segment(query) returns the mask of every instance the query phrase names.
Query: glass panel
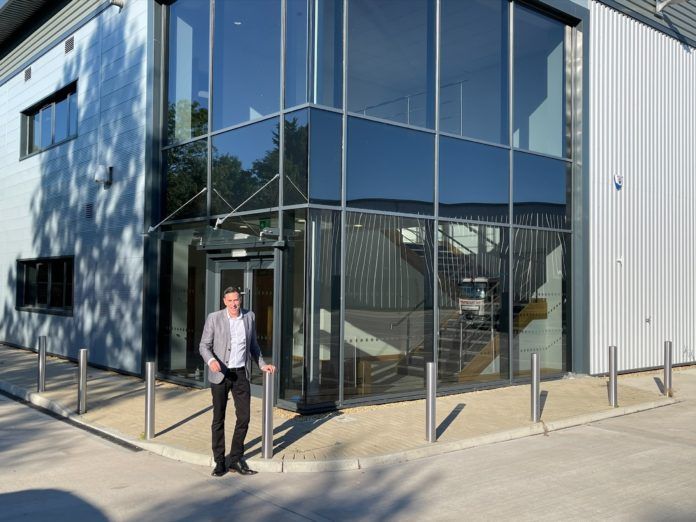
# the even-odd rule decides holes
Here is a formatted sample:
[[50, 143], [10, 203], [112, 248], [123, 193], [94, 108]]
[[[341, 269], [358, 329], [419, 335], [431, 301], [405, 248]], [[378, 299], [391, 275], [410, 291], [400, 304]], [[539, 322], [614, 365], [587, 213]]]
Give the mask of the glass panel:
[[[252, 298], [253, 308], [256, 318], [256, 327], [257, 339], [262, 355], [267, 363], [272, 363], [273, 345], [273, 305], [274, 273], [274, 269], [268, 269], [254, 268], [252, 271]], [[263, 382], [260, 370], [252, 363], [252, 383], [262, 385]]]
[[337, 108], [342, 108], [342, 86], [343, 76], [342, 72], [343, 54], [342, 36], [343, 32], [343, 0], [314, 0], [314, 38], [312, 46], [312, 68], [313, 90], [310, 94], [310, 100], [315, 103]]
[[342, 118], [340, 114], [318, 110], [310, 110], [310, 143], [309, 166], [310, 177], [309, 190], [310, 201], [314, 203], [327, 204], [340, 204], [341, 194], [342, 140]]
[[69, 125], [68, 102], [67, 98], [56, 102], [55, 107], [55, 142], [57, 143], [66, 139], [69, 134]]
[[532, 10], [516, 5], [514, 20], [514, 113], [513, 146], [541, 153], [559, 156], [568, 155], [568, 138], [566, 134], [565, 56], [564, 43], [566, 26], [560, 22], [549, 18]]
[[301, 110], [285, 116], [284, 157], [285, 174], [284, 187], [284, 205], [308, 203], [307, 190], [309, 141], [308, 134], [308, 110]]
[[286, 35], [285, 98], [285, 108], [290, 107], [308, 102], [308, 50], [309, 23], [308, 0], [287, 0]]
[[37, 263], [36, 292], [36, 304], [46, 306], [48, 303], [48, 280], [49, 276], [48, 265], [47, 263]]
[[351, 398], [397, 392], [423, 390], [425, 362], [432, 360], [433, 308], [433, 223], [427, 220], [372, 214], [346, 213], [346, 232], [344, 354], [344, 397]]
[[340, 213], [335, 211], [319, 210], [311, 210], [308, 232], [308, 254], [310, 281], [308, 301], [308, 331], [306, 372], [308, 381], [306, 402], [311, 404], [338, 401], [338, 392], [340, 349]]
[[570, 338], [569, 334], [570, 322], [570, 300], [568, 295], [567, 276], [570, 272], [570, 234], [524, 229], [519, 229], [514, 232], [513, 299], [513, 365], [514, 377], [528, 377], [530, 373], [530, 365], [531, 353], [538, 353], [542, 375], [558, 373], [569, 370]]
[[509, 140], [508, 131], [508, 0], [446, 0], [442, 2], [441, 13], [442, 24], [441, 49], [440, 131], [447, 132], [493, 142], [507, 144]]
[[168, 96], [168, 113], [167, 128], [169, 141], [183, 141], [207, 132], [209, 89], [209, 3], [198, 0], [179, 0], [170, 6], [168, 49], [169, 53]]
[[430, 128], [434, 127], [435, 45], [435, 0], [350, 0], [348, 14], [348, 67], [347, 90], [349, 111], [407, 124]]
[[52, 125], [53, 107], [51, 104], [50, 106], [43, 108], [40, 113], [41, 123], [41, 148], [45, 148], [49, 147], [52, 143]]
[[214, 98], [213, 125], [215, 130], [264, 116], [279, 111], [280, 105], [280, 11], [281, 4], [280, 0], [233, 0], [217, 3], [215, 9], [215, 27], [213, 61], [213, 94]]
[[200, 194], [192, 201], [185, 205], [183, 205], [207, 185], [207, 140], [202, 140], [167, 150], [165, 168], [166, 176], [165, 199], [165, 216], [179, 209], [172, 219], [179, 219], [202, 216], [206, 214], [206, 193]]
[[29, 134], [29, 147], [28, 151], [29, 153], [37, 151], [41, 148], [40, 142], [41, 136], [41, 113], [39, 112], [30, 117], [29, 118], [30, 125]]
[[26, 263], [24, 266], [24, 300], [22, 304], [25, 306], [35, 306], [37, 303], [37, 268], [35, 264], [31, 263]]
[[50, 279], [50, 297], [49, 306], [54, 307], [64, 307], [64, 297], [63, 299], [65, 284], [65, 262], [61, 260], [59, 261], [54, 261], [50, 263], [51, 278]]
[[299, 403], [303, 400], [304, 384], [305, 324], [305, 311], [304, 305], [305, 295], [305, 243], [306, 209], [288, 211], [284, 213], [284, 231], [287, 242], [287, 246], [284, 252], [283, 281], [282, 329], [280, 375], [280, 398]]
[[491, 381], [507, 379], [509, 374], [508, 315], [508, 264], [509, 244], [507, 228], [469, 224], [446, 223], [439, 226], [438, 247], [439, 262], [438, 267], [440, 319], [440, 339], [438, 361], [439, 380], [444, 384]]
[[369, 121], [358, 118], [350, 118], [348, 122], [347, 155], [347, 202], [349, 206], [392, 211], [433, 214], [434, 171], [434, 136], [431, 134]]
[[68, 98], [69, 104], [69, 136], [77, 136], [78, 120], [78, 98], [76, 93], [71, 93]]
[[509, 222], [509, 150], [452, 138], [442, 137], [440, 141], [439, 176], [440, 216], [447, 217], [473, 219], [485, 221]]
[[161, 241], [162, 251], [160, 291], [160, 335], [157, 359], [159, 371], [168, 375], [202, 383], [204, 378], [204, 363], [199, 353], [199, 346], [205, 319], [206, 254], [198, 248], [200, 239], [191, 232], [183, 235], [176, 241]]
[[513, 194], [513, 219], [516, 224], [553, 228], [570, 228], [571, 195], [570, 191], [572, 166], [568, 162], [522, 153], [514, 153]]
[[74, 261], [71, 257], [71, 259], [66, 260], [65, 299], [65, 307], [71, 308], [73, 305], [73, 279]]
[[242, 211], [278, 206], [278, 180], [274, 178], [279, 172], [278, 119], [274, 118], [259, 123], [224, 133], [213, 137], [212, 164], [212, 214], [226, 214], [235, 209]]

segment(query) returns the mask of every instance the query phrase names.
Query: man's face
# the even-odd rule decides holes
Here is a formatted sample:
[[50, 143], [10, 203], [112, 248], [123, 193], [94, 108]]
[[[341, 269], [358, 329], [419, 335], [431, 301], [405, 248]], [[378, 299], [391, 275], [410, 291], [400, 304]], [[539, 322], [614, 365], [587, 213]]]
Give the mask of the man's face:
[[229, 315], [232, 317], [238, 317], [240, 313], [242, 302], [241, 295], [237, 292], [231, 292], [226, 294], [223, 298], [223, 302], [228, 311]]

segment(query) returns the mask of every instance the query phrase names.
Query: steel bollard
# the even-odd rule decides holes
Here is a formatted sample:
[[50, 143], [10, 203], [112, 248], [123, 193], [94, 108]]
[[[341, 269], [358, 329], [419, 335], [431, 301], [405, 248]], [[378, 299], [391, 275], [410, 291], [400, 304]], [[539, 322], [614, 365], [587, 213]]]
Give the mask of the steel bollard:
[[432, 443], [437, 442], [436, 423], [436, 403], [437, 385], [436, 362], [428, 362], [426, 366], [426, 438], [427, 442]]
[[671, 398], [673, 394], [672, 389], [672, 358], [673, 350], [672, 341], [665, 341], [664, 346], [664, 379], [663, 377], [664, 395], [670, 396]]
[[146, 440], [150, 440], [154, 438], [155, 434], [155, 384], [156, 362], [146, 362], [146, 390], [145, 413], [145, 436]]
[[540, 378], [539, 359], [537, 353], [531, 353], [531, 420], [536, 423], [540, 421]]
[[45, 391], [46, 364], [46, 360], [47, 340], [46, 336], [39, 336], [38, 355], [38, 364], [37, 387], [37, 391], [40, 393]]
[[79, 350], [78, 371], [78, 414], [84, 414], [87, 410], [86, 404], [87, 382], [87, 369], [88, 349], [84, 348]]
[[267, 459], [272, 459], [273, 455], [273, 409], [274, 387], [274, 374], [269, 372], [263, 372], [262, 423], [262, 458]]
[[608, 362], [609, 366], [609, 405], [614, 408], [618, 406], [617, 370], [617, 347], [612, 345], [613, 346], [609, 346], [608, 356], [609, 358]]

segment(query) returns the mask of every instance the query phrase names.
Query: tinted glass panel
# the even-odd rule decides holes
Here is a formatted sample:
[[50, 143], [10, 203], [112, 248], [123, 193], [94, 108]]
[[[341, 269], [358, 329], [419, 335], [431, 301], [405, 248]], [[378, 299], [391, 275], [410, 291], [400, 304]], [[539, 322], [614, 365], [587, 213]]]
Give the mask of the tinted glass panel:
[[442, 136], [440, 141], [439, 176], [440, 188], [439, 192], [440, 202], [440, 216], [499, 222], [509, 222], [509, 150]]
[[38, 151], [41, 147], [41, 113], [39, 112], [34, 115], [30, 120], [30, 126], [29, 137], [30, 141], [29, 152]]
[[342, 118], [340, 114], [318, 110], [310, 110], [310, 173], [309, 194], [311, 202], [325, 204], [340, 204], [341, 195], [342, 131]]
[[314, 32], [312, 60], [312, 76], [314, 85], [309, 99], [315, 103], [337, 108], [342, 108], [342, 83], [343, 79], [342, 70], [343, 57], [342, 32], [343, 22], [342, 18], [343, 8], [343, 0], [314, 0]]
[[442, 25], [441, 50], [440, 131], [447, 132], [488, 141], [507, 144], [509, 140], [508, 131], [508, 0], [444, 0], [441, 9]]
[[440, 225], [438, 239], [440, 296], [440, 331], [438, 370], [440, 381], [445, 384], [456, 384], [464, 382], [477, 382], [507, 379], [509, 374], [508, 267], [509, 244], [508, 229], [485, 225], [447, 223]]
[[41, 148], [46, 148], [52, 144], [52, 120], [53, 106], [52, 105], [42, 109], [40, 113], [41, 129]]
[[[278, 119], [274, 118], [215, 136], [212, 140], [212, 183], [213, 187], [212, 202], [212, 214], [226, 214], [235, 209], [242, 211], [278, 206], [278, 181], [277, 176], [279, 169], [278, 128]], [[240, 207], [249, 197], [250, 199]]]
[[207, 132], [209, 99], [209, 9], [208, 2], [199, 0], [179, 0], [170, 6], [168, 47], [169, 55], [168, 97], [168, 140], [178, 142]]
[[166, 216], [180, 208], [172, 219], [178, 219], [202, 216], [206, 215], [206, 193], [200, 194], [190, 203], [183, 205], [207, 185], [207, 140], [202, 140], [166, 150], [166, 176], [165, 201]]
[[351, 398], [396, 392], [423, 390], [425, 361], [432, 360], [433, 258], [433, 222], [426, 220], [374, 214], [346, 213], [344, 360], [344, 397]]
[[280, 10], [281, 0], [231, 0], [217, 3], [215, 9], [215, 27], [213, 65], [213, 92], [214, 100], [213, 123], [214, 129], [223, 128], [279, 111], [280, 75]]
[[519, 229], [514, 232], [513, 299], [513, 325], [514, 329], [513, 348], [513, 377], [528, 377], [530, 373], [530, 364], [531, 354], [535, 352], [539, 354], [539, 361], [542, 374], [553, 374], [569, 370], [570, 339], [569, 332], [570, 309], [566, 275], [570, 273], [570, 238], [568, 234], [525, 229]]
[[50, 287], [50, 297], [49, 306], [54, 307], [62, 307], [64, 304], [65, 278], [65, 262], [61, 261], [54, 261], [50, 263], [50, 278], [51, 282]]
[[69, 135], [73, 136], [77, 135], [78, 119], [78, 98], [76, 93], [71, 93], [68, 99], [69, 103]]
[[569, 142], [566, 132], [565, 58], [564, 42], [566, 26], [537, 12], [515, 5], [514, 48], [514, 113], [513, 146], [541, 153], [559, 156], [568, 155], [567, 146]]
[[42, 262], [44, 263], [37, 263], [37, 287], [36, 294], [37, 304], [46, 306], [48, 303], [49, 263]]
[[304, 103], [308, 101], [308, 47], [309, 23], [308, 0], [287, 0], [286, 33], [285, 101], [285, 107], [290, 107]]
[[55, 107], [55, 143], [65, 140], [69, 135], [69, 125], [68, 102], [68, 98], [56, 102]]
[[284, 195], [284, 204], [288, 205], [306, 203], [308, 202], [307, 188], [308, 170], [308, 150], [309, 146], [308, 127], [308, 110], [303, 110], [285, 115], [285, 135], [284, 140], [285, 153], [284, 160], [285, 164]]
[[394, 211], [433, 214], [434, 166], [434, 136], [431, 134], [369, 121], [357, 118], [350, 118], [348, 124], [347, 155], [347, 202], [350, 206]]
[[347, 80], [348, 110], [354, 112], [407, 124], [434, 128], [434, 87], [435, 83], [434, 66], [435, 61], [434, 0], [350, 0], [348, 14], [348, 76]]
[[571, 197], [570, 190], [571, 164], [567, 162], [523, 153], [514, 153], [514, 162], [513, 195], [514, 193], [513, 218], [515, 223], [523, 225], [556, 228], [570, 228], [570, 220]]

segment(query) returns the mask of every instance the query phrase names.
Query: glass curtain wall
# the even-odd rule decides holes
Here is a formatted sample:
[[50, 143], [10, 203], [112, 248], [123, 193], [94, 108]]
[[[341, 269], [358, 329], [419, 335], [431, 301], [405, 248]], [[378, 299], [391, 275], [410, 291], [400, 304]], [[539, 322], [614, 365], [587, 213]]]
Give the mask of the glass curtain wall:
[[[236, 208], [248, 223], [255, 223], [259, 240], [283, 232], [281, 336], [279, 398], [302, 410], [423, 393], [425, 362], [438, 359], [440, 384], [446, 387], [478, 386], [527, 378], [529, 352], [539, 351], [545, 375], [569, 371], [570, 291], [567, 283], [571, 242], [572, 166], [570, 130], [572, 27], [548, 13], [509, 0], [346, 0], [323, 0], [234, 0], [222, 1], [176, 0], [168, 9], [167, 143], [163, 150], [164, 201], [175, 222], [206, 218], [210, 225]], [[181, 266], [201, 266], [200, 252], [179, 250]]]

